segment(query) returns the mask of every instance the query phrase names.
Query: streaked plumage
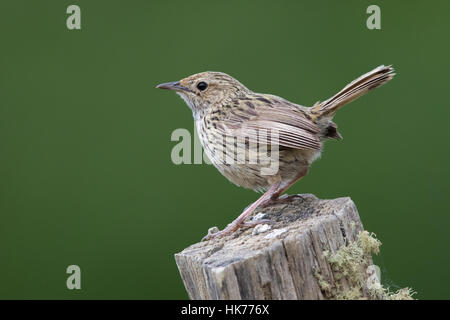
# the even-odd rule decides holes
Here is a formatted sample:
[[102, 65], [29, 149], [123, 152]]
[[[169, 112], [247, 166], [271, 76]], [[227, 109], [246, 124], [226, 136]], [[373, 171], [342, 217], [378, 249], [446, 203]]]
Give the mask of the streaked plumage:
[[[241, 186], [259, 191], [268, 190], [254, 205], [276, 200], [287, 188], [306, 174], [312, 162], [319, 157], [325, 140], [342, 138], [338, 132], [336, 124], [331, 120], [339, 108], [371, 90], [389, 81], [394, 75], [393, 67], [379, 66], [350, 83], [330, 99], [317, 103], [312, 107], [305, 107], [288, 101], [275, 95], [255, 93], [229, 75], [219, 72], [205, 72], [193, 75], [180, 81], [158, 85], [159, 88], [175, 90], [186, 102], [192, 110], [199, 137], [207, 155], [219, 171], [232, 182]], [[265, 131], [275, 132], [278, 136], [276, 146], [279, 150], [279, 171], [271, 175], [261, 175], [261, 168], [267, 164], [226, 162], [220, 151], [224, 148], [235, 161], [240, 151], [248, 157], [254, 155], [260, 156], [265, 150], [260, 150], [263, 146], [270, 150], [275, 147], [274, 141], [270, 141], [270, 135], [264, 136]], [[222, 236], [242, 225], [244, 218], [251, 212], [246, 212], [217, 236]], [[223, 143], [228, 138], [235, 139], [233, 143]], [[237, 144], [238, 139], [245, 142], [244, 146]], [[248, 148], [255, 143], [259, 148]], [[242, 146], [236, 150], [236, 145]]]

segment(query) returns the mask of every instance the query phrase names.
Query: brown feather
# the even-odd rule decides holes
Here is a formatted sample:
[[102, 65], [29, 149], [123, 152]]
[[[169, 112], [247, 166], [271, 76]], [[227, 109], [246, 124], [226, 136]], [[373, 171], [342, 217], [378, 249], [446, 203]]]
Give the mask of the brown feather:
[[[281, 146], [299, 149], [308, 149], [319, 150], [321, 146], [320, 138], [316, 135], [320, 132], [320, 128], [313, 122], [305, 117], [306, 112], [306, 108], [289, 102], [281, 98], [272, 95], [254, 94], [250, 100], [254, 107], [251, 114], [244, 108], [240, 108], [239, 104], [243, 104], [249, 100], [241, 101], [228, 112], [221, 120], [223, 134], [237, 137], [248, 138], [252, 142], [273, 143]], [[277, 143], [257, 134], [267, 132], [279, 135], [279, 142]]]
[[380, 86], [390, 80], [395, 75], [394, 70], [391, 66], [386, 66], [382, 65], [361, 76], [350, 83], [339, 92], [327, 100], [317, 104], [311, 109], [312, 113], [318, 114], [318, 117], [332, 117], [336, 112], [339, 109], [344, 105], [352, 101], [365, 94], [369, 91]]

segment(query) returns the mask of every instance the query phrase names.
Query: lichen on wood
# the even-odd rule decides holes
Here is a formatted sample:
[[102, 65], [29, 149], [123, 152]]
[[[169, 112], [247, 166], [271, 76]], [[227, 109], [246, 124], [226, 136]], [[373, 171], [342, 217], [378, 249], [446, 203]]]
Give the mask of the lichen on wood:
[[381, 284], [377, 274], [373, 274], [373, 277], [367, 277], [368, 270], [372, 265], [371, 255], [380, 253], [381, 242], [377, 239], [375, 234], [367, 231], [362, 231], [358, 233], [356, 240], [340, 248], [334, 252], [326, 250], [323, 253], [331, 265], [336, 278], [347, 277], [350, 288], [342, 288], [338, 282], [334, 287], [324, 281], [320, 274], [315, 274], [320, 284], [322, 289], [330, 299], [371, 299], [394, 300], [411, 300], [414, 293], [410, 288], [405, 288], [392, 292]]

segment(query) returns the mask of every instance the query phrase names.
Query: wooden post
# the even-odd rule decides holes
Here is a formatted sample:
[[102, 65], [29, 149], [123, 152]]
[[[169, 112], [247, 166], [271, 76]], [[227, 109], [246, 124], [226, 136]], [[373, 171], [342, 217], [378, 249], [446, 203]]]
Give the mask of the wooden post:
[[[175, 255], [176, 262], [190, 299], [330, 299], [377, 298], [377, 294], [366, 285], [373, 274], [367, 270], [372, 263], [370, 252], [378, 250], [377, 241], [364, 230], [355, 205], [349, 197], [330, 200], [321, 200], [310, 194], [297, 196], [289, 202], [277, 204], [258, 211], [254, 218], [270, 219], [272, 223], [259, 225], [255, 228], [242, 229], [225, 238], [196, 243]], [[367, 241], [361, 238], [364, 234]]]

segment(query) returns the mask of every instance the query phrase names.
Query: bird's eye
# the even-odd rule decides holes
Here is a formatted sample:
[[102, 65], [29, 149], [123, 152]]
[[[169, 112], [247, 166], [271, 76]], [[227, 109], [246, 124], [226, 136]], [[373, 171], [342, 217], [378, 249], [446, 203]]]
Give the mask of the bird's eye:
[[208, 84], [204, 82], [200, 82], [197, 84], [197, 88], [201, 91], [203, 91], [207, 89], [208, 85]]

